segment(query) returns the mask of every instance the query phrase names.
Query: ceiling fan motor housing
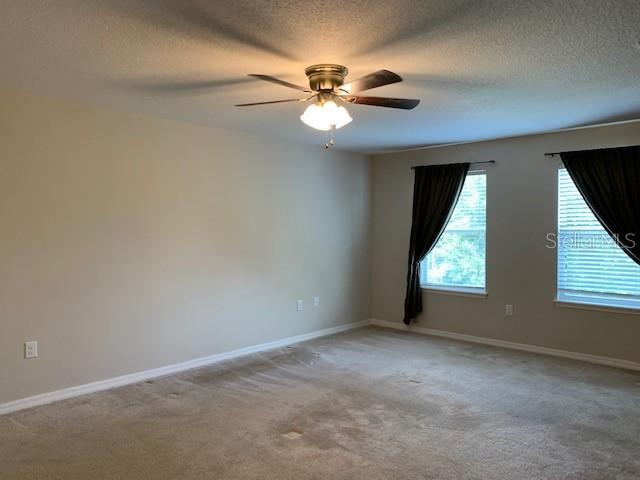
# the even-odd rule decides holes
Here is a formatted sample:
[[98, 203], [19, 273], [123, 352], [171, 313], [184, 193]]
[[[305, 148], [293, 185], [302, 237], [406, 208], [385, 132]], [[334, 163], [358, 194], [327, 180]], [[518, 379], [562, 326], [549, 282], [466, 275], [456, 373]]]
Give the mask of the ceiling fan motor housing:
[[305, 69], [305, 73], [308, 77], [311, 89], [317, 91], [331, 91], [335, 90], [344, 84], [344, 80], [349, 71], [345, 66], [334, 64], [317, 64], [308, 67]]

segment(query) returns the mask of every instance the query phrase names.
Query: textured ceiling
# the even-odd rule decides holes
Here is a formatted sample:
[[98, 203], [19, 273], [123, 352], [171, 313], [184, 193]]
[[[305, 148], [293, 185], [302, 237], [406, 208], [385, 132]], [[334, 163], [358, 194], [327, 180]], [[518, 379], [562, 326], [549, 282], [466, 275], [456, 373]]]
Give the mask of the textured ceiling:
[[355, 121], [338, 131], [337, 141], [340, 148], [369, 152], [508, 136], [640, 117], [640, 0], [375, 0], [371, 1], [229, 0], [0, 0], [0, 82], [34, 93], [87, 102], [188, 122], [246, 130], [297, 142], [322, 144], [324, 134], [309, 129], [298, 120], [304, 107], [299, 103], [238, 109], [234, 103], [297, 97], [297, 91], [247, 78], [247, 72], [275, 75], [294, 83], [306, 84], [303, 68], [319, 61], [348, 65], [351, 79], [386, 67], [406, 78], [404, 82], [369, 91], [371, 95], [418, 98], [423, 102], [412, 112], [356, 105], [348, 107]]

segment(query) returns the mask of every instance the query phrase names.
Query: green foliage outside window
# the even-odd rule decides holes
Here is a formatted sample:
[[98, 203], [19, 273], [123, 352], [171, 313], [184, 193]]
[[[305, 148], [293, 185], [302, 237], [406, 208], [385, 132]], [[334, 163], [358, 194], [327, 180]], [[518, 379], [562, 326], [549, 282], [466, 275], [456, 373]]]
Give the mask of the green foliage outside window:
[[443, 234], [433, 249], [422, 263], [421, 279], [423, 283], [435, 285], [484, 288], [486, 273], [485, 249], [486, 237], [486, 175], [472, 173], [467, 176], [462, 192], [453, 213]]

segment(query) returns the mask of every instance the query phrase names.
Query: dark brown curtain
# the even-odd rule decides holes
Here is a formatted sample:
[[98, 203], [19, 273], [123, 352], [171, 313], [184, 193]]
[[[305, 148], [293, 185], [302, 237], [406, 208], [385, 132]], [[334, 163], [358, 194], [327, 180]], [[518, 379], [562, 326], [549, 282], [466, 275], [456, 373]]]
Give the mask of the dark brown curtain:
[[560, 154], [565, 167], [585, 201], [603, 226], [619, 245], [636, 263], [640, 264], [640, 146], [569, 152], [564, 152]]
[[410, 239], [404, 322], [407, 326], [422, 311], [422, 296], [419, 273], [419, 263], [426, 256], [436, 243], [444, 230], [457, 202], [469, 168], [469, 162], [460, 164], [436, 165], [415, 168], [415, 176], [413, 198], [412, 223]]

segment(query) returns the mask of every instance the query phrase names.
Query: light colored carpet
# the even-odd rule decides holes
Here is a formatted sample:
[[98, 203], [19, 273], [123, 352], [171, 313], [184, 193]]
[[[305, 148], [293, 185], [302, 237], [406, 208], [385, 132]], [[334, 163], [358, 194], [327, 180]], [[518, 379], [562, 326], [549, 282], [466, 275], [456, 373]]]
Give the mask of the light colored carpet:
[[611, 368], [369, 327], [364, 329], [234, 361], [0, 417], [0, 479], [324, 479], [640, 479], [640, 374]]

